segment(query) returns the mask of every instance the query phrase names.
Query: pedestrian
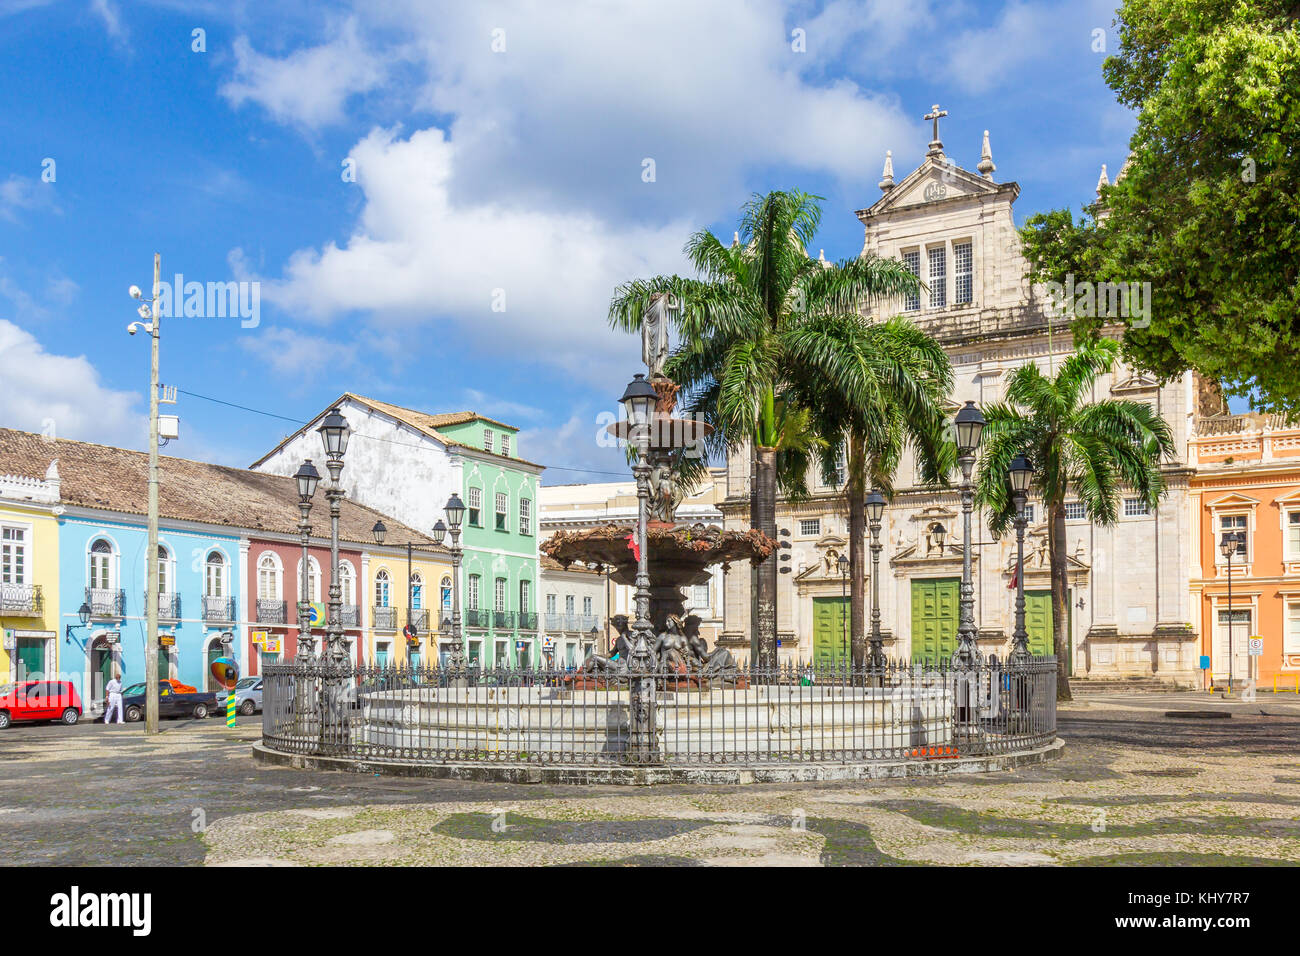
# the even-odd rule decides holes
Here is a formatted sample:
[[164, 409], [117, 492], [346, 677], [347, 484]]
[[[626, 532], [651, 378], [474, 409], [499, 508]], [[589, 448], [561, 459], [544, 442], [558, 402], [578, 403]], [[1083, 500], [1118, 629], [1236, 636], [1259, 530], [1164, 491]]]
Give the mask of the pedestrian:
[[124, 722], [123, 713], [122, 685], [116, 673], [115, 673], [106, 685], [105, 690], [107, 703], [105, 709], [104, 724], [110, 723], [115, 708], [117, 716], [116, 722], [120, 724]]

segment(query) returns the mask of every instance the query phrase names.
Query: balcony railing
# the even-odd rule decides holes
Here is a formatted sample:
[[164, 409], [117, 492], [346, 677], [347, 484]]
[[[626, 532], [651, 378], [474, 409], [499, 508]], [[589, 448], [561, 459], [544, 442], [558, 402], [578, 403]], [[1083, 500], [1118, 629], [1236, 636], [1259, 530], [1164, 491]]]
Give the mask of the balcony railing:
[[258, 623], [271, 624], [288, 624], [287, 613], [287, 603], [283, 601], [259, 599], [256, 602], [256, 619]]
[[476, 628], [485, 628], [489, 626], [490, 612], [479, 609], [467, 609], [465, 612], [465, 623], [467, 627]]
[[376, 630], [393, 631], [397, 629], [397, 609], [392, 607], [373, 606], [373, 626]]
[[40, 616], [43, 612], [43, 597], [40, 585], [10, 585], [0, 585], [0, 615], [27, 616]]
[[360, 610], [358, 605], [348, 604], [341, 604], [339, 616], [341, 626], [356, 628], [360, 627]]
[[232, 622], [236, 620], [235, 598], [231, 597], [220, 597], [204, 596], [202, 600], [202, 619], [207, 622]]
[[493, 625], [496, 630], [509, 630], [513, 628], [514, 624], [514, 613], [507, 611], [493, 611]]
[[599, 619], [593, 615], [583, 615], [581, 621], [580, 630], [585, 633], [590, 631], [594, 628], [598, 628], [599, 624]]
[[577, 614], [565, 614], [564, 629], [568, 631], [578, 631], [580, 628], [580, 620]]
[[563, 630], [563, 624], [564, 620], [563, 615], [556, 613], [547, 613], [545, 616], [545, 627], [548, 632], [557, 632]]
[[406, 615], [407, 623], [413, 627], [417, 632], [422, 633], [426, 632], [429, 628], [429, 612], [425, 609], [408, 609]]
[[538, 614], [535, 612], [518, 612], [518, 626], [520, 630], [531, 631], [536, 631], [538, 626]]
[[92, 619], [117, 618], [125, 617], [125, 593], [123, 589], [103, 589], [85, 588], [85, 603], [90, 607]]
[[[174, 592], [162, 592], [157, 595], [158, 607], [158, 615], [160, 619], [178, 621], [181, 617], [181, 599], [179, 594]], [[143, 604], [147, 612], [149, 597], [149, 592], [145, 591], [143, 599]]]

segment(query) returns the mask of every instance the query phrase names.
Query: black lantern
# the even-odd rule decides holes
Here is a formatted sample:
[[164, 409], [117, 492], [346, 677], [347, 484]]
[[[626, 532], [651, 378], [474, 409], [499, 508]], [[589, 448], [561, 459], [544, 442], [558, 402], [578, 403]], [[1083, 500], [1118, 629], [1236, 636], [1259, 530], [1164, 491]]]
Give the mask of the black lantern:
[[443, 543], [447, 532], [447, 526], [440, 518], [433, 527], [432, 532], [432, 537], [435, 542], [440, 545]]
[[345, 454], [351, 431], [346, 420], [337, 406], [330, 410], [318, 430], [322, 437], [327, 456], [331, 458], [340, 458]]
[[966, 401], [964, 406], [958, 411], [955, 417], [956, 440], [959, 457], [967, 457], [972, 456], [979, 445], [983, 429], [986, 423], [984, 418], [980, 411], [973, 401]]
[[935, 522], [929, 527], [929, 532], [933, 537], [938, 548], [942, 553], [946, 540], [947, 530], [940, 522]]
[[453, 493], [446, 503], [445, 510], [448, 526], [452, 532], [456, 532], [460, 530], [465, 510], [465, 506], [457, 494]]
[[642, 426], [649, 423], [652, 411], [658, 400], [658, 394], [642, 373], [637, 373], [620, 400], [623, 406], [630, 424], [634, 426]]
[[372, 533], [374, 540], [377, 545], [383, 545], [386, 534], [386, 527], [381, 521], [377, 521], [372, 529]]
[[869, 518], [872, 522], [876, 522], [881, 519], [886, 502], [883, 496], [878, 490], [874, 489], [866, 496], [865, 503], [866, 510]]
[[841, 553], [838, 559], [837, 564], [841, 575], [847, 574], [850, 562], [849, 558], [845, 554]]
[[78, 616], [82, 626], [87, 625], [91, 615], [91, 609], [88, 603], [83, 602], [78, 611]]
[[1033, 473], [1033, 467], [1024, 455], [1018, 455], [1010, 461], [1009, 470], [1010, 481], [1013, 492], [1024, 494], [1028, 491]]
[[304, 503], [309, 502], [313, 496], [320, 480], [320, 476], [311, 459], [307, 459], [300, 466], [294, 477], [296, 481], [300, 501]]
[[1241, 549], [1243, 535], [1239, 533], [1227, 532], [1222, 536], [1221, 543], [1221, 552], [1224, 557], [1228, 559], [1235, 553]]

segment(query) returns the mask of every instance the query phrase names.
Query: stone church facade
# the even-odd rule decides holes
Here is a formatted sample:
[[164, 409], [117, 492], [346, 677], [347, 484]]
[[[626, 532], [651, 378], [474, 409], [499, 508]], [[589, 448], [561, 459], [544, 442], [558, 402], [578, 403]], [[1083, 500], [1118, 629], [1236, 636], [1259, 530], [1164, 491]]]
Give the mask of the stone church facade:
[[[1073, 352], [1068, 320], [1031, 287], [1012, 213], [1019, 185], [996, 181], [987, 131], [976, 173], [959, 167], [944, 153], [936, 119], [934, 139], [920, 166], [896, 183], [888, 153], [877, 201], [856, 213], [864, 228], [863, 252], [902, 259], [928, 286], [918, 299], [875, 302], [873, 316], [906, 315], [937, 339], [949, 354], [956, 375], [950, 410], [971, 399], [981, 406], [1004, 399], [1007, 377], [1017, 366], [1033, 361], [1049, 372]], [[1067, 505], [1070, 671], [1078, 678], [1152, 677], [1185, 686], [1199, 682], [1197, 636], [1188, 584], [1193, 559], [1194, 507], [1189, 498], [1187, 449], [1201, 390], [1190, 374], [1164, 385], [1122, 366], [1098, 381], [1093, 398], [1122, 397], [1151, 403], [1172, 427], [1176, 456], [1164, 464], [1167, 494], [1150, 513], [1134, 495], [1123, 500], [1115, 527], [1090, 525], [1075, 502]], [[895, 658], [920, 660], [949, 655], [956, 644], [957, 596], [961, 573], [962, 529], [959, 490], [920, 486], [914, 463], [905, 459], [895, 480], [895, 496], [884, 514], [879, 575], [886, 653]], [[779, 578], [778, 627], [781, 660], [835, 661], [848, 653], [846, 582], [838, 567], [839, 554], [848, 554], [847, 515], [840, 475], [813, 478], [808, 500], [778, 502], [778, 535], [790, 544]], [[1014, 624], [1014, 535], [992, 539], [984, 513], [972, 516], [976, 623], [982, 652], [1005, 658]], [[1026, 536], [1027, 621], [1034, 653], [1051, 653], [1051, 616], [1047, 529], [1042, 502], [1031, 498], [1033, 512]], [[743, 659], [749, 655], [750, 576], [731, 573], [726, 581], [723, 644]], [[730, 457], [719, 497], [727, 529], [748, 526], [751, 455], [743, 448]], [[948, 529], [942, 548], [929, 531], [936, 522]]]

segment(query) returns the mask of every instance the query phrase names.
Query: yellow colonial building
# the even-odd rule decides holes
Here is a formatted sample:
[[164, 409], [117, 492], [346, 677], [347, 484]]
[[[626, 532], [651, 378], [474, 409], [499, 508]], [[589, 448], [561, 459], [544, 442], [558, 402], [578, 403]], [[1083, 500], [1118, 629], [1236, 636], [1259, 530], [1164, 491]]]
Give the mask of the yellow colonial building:
[[42, 477], [0, 474], [0, 629], [4, 633], [0, 650], [0, 682], [56, 676], [59, 666], [60, 626], [58, 524], [60, 480], [55, 460]]
[[[421, 550], [418, 545], [408, 550], [406, 543], [378, 544], [365, 550], [362, 559], [362, 579], [367, 583], [362, 602], [366, 636], [365, 661], [380, 667], [398, 665], [428, 667], [437, 663], [439, 629], [450, 629], [452, 566], [450, 555], [444, 551]], [[409, 624], [414, 633], [406, 631]]]

